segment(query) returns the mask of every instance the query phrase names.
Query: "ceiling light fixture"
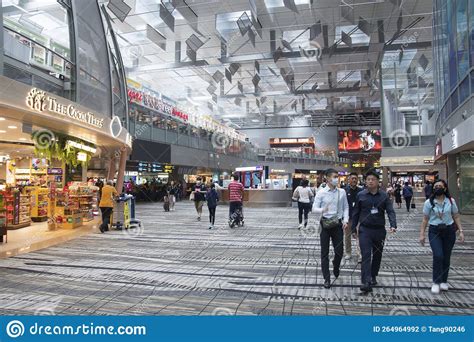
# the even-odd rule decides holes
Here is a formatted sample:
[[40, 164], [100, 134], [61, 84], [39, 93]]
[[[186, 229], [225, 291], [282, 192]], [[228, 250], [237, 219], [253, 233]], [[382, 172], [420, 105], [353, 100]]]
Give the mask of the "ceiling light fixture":
[[0, 130], [0, 133], [6, 133], [6, 131], [4, 130]]
[[20, 141], [25, 141], [28, 139], [24, 138], [19, 138]]
[[5, 121], [6, 119], [4, 117], [0, 117], [0, 121]]
[[8, 126], [9, 129], [16, 129], [19, 127], [12, 125]]

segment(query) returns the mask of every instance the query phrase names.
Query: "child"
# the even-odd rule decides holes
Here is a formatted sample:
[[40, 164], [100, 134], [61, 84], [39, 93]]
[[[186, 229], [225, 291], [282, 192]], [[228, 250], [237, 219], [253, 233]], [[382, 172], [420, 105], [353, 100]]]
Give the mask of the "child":
[[214, 227], [217, 202], [219, 201], [219, 197], [217, 192], [215, 188], [215, 184], [213, 183], [212, 183], [209, 190], [207, 191], [206, 195], [208, 208], [209, 210], [209, 214], [210, 224], [209, 229], [211, 229]]
[[165, 212], [169, 212], [170, 210], [170, 198], [168, 194], [167, 193], [164, 197], [164, 208]]

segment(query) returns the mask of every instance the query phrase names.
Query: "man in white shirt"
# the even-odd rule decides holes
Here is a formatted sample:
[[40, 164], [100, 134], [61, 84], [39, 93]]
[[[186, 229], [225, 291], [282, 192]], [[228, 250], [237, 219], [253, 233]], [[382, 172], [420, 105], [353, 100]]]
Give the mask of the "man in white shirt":
[[334, 249], [335, 256], [333, 262], [333, 272], [335, 277], [338, 278], [340, 271], [340, 266], [344, 251], [343, 246], [344, 235], [343, 230], [349, 229], [348, 223], [349, 217], [349, 209], [345, 189], [338, 189], [339, 179], [338, 172], [333, 169], [328, 169], [325, 173], [327, 186], [317, 192], [313, 205], [312, 211], [318, 214], [322, 214], [320, 225], [321, 262], [321, 266], [324, 279], [324, 288], [330, 288], [331, 284], [329, 266], [329, 246], [331, 239]]

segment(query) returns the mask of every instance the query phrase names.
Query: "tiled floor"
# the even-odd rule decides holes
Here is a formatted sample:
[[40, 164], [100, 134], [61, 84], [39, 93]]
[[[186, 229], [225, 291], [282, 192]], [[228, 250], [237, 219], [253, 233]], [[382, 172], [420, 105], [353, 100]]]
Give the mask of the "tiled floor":
[[319, 260], [319, 237], [311, 230], [299, 232], [296, 228], [296, 208], [245, 209], [246, 227], [230, 230], [226, 224], [227, 207], [218, 207], [217, 228], [209, 231], [207, 221], [197, 222], [191, 202], [178, 202], [176, 212], [165, 213], [159, 204], [138, 205], [137, 216], [144, 221], [144, 228], [125, 232], [94, 233], [57, 246], [0, 261], [0, 314], [129, 315], [385, 315], [407, 315], [474, 314], [473, 258], [474, 220], [472, 216], [463, 217], [468, 242], [456, 245], [453, 253], [449, 292], [434, 296], [428, 291], [431, 284], [431, 251], [429, 247], [421, 247], [418, 242], [418, 231], [421, 220], [419, 209], [410, 215], [398, 209], [399, 232], [387, 239], [378, 287], [370, 295], [364, 296], [358, 291], [360, 268], [354, 261], [344, 262], [340, 276], [329, 290], [323, 289]]

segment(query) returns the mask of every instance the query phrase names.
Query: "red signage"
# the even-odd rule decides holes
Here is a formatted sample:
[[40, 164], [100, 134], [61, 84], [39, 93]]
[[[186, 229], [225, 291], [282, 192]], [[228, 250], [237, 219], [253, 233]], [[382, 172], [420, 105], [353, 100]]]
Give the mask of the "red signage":
[[134, 102], [147, 107], [158, 111], [164, 114], [176, 117], [184, 121], [188, 121], [189, 115], [179, 110], [174, 106], [164, 102], [160, 99], [150, 94], [144, 94], [143, 92], [129, 88], [128, 88], [127, 92], [129, 101]]

